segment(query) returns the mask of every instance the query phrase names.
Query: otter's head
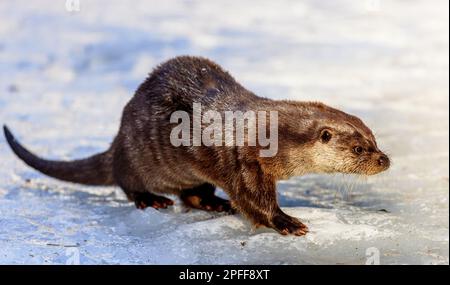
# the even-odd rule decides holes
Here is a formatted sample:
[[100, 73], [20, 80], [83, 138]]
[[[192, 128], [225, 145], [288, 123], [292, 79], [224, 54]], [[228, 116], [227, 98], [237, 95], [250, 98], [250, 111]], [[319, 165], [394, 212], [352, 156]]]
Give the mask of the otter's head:
[[387, 155], [378, 149], [375, 138], [370, 129], [358, 118], [335, 109], [320, 104], [316, 115], [314, 132], [310, 152], [314, 164], [314, 168], [317, 172], [332, 173], [349, 173], [367, 175], [373, 175], [389, 169], [390, 161]]
[[389, 157], [379, 149], [372, 131], [358, 118], [320, 103], [312, 102], [306, 102], [286, 101], [277, 101], [278, 121], [278, 139], [279, 143], [277, 154], [273, 157], [258, 158], [260, 165], [278, 179], [287, 179], [293, 176], [298, 176], [310, 173], [343, 173], [350, 174], [373, 175], [389, 169], [390, 163]]

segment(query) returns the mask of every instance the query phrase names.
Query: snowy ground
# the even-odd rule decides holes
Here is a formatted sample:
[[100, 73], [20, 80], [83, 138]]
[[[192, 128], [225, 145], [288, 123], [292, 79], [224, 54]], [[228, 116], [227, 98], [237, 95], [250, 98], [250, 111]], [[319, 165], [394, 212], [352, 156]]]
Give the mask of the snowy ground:
[[293, 1], [134, 1], [81, 1], [81, 12], [69, 14], [63, 0], [49, 1], [0, 1], [0, 123], [7, 123], [22, 142], [38, 153], [51, 158], [80, 158], [106, 149], [116, 132], [122, 108], [154, 65], [175, 55], [186, 54], [207, 56], [222, 64], [245, 86], [262, 96], [303, 100], [319, 100], [360, 116], [375, 130], [380, 147], [390, 153], [394, 163], [388, 173], [366, 180], [335, 176], [308, 176], [279, 183], [279, 200], [285, 211], [306, 221], [312, 231], [304, 237], [283, 237], [268, 229], [253, 230], [243, 218], [195, 211], [187, 212], [180, 204], [163, 212], [150, 209], [139, 211], [126, 201], [119, 189], [86, 187], [60, 182], [46, 177], [27, 167], [12, 154], [2, 136], [0, 140], [0, 263], [62, 264], [79, 261], [83, 264], [203, 264], [207, 263], [268, 264], [363, 264], [379, 255], [381, 264], [449, 264], [449, 108], [448, 1], [389, 1], [385, 0]]

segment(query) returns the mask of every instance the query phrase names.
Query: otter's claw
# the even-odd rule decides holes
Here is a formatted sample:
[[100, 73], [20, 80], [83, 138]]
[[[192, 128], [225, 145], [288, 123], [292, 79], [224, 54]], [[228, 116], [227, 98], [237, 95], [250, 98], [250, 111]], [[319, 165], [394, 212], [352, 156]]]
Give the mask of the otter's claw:
[[290, 216], [282, 212], [280, 213], [275, 215], [272, 220], [273, 228], [283, 235], [292, 234], [299, 236], [305, 235], [308, 231], [309, 231], [307, 226], [299, 221], [298, 219]]
[[148, 193], [139, 193], [141, 194], [135, 196], [134, 201], [137, 208], [142, 210], [148, 207], [152, 207], [156, 209], [164, 208], [162, 209], [164, 209], [171, 205], [175, 204], [172, 200], [164, 197], [152, 194], [147, 192]]

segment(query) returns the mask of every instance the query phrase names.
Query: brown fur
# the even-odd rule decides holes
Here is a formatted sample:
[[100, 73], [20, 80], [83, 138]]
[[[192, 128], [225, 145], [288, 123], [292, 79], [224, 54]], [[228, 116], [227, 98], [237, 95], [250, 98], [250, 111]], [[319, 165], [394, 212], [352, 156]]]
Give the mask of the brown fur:
[[[5, 126], [5, 135], [14, 152], [28, 164], [46, 174], [63, 180], [94, 185], [119, 185], [138, 208], [152, 207], [165, 208], [174, 202], [155, 193], [177, 194], [188, 206], [208, 210], [232, 210], [227, 201], [214, 196], [215, 187], [221, 187], [229, 195], [232, 207], [242, 213], [255, 224], [270, 227], [283, 234], [304, 235], [308, 228], [298, 220], [283, 213], [277, 203], [275, 181], [309, 173], [355, 173], [371, 175], [389, 168], [389, 160], [377, 147], [375, 139], [369, 128], [358, 118], [320, 103], [270, 100], [256, 96], [236, 82], [233, 77], [216, 64], [204, 58], [182, 56], [172, 59], [156, 68], [139, 88], [124, 109], [120, 129], [109, 150], [102, 154], [87, 159], [70, 162], [59, 162], [44, 160], [29, 152], [18, 143]], [[168, 119], [174, 111], [184, 110], [192, 114], [192, 102], [201, 103], [204, 110], [278, 111], [279, 150], [275, 157], [259, 157], [260, 146], [225, 147], [187, 146], [173, 147], [168, 139], [173, 126]], [[359, 145], [364, 150], [360, 155], [354, 151]], [[328, 142], [323, 139], [324, 132], [332, 137]]]

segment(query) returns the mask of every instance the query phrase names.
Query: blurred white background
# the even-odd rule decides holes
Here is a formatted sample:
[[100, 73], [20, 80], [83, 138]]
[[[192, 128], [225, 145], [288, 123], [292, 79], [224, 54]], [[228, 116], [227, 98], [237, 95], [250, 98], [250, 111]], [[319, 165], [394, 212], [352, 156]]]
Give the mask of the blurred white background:
[[344, 177], [308, 176], [278, 183], [280, 204], [289, 213], [305, 220], [312, 231], [305, 237], [283, 237], [270, 230], [254, 230], [241, 216], [225, 216], [196, 211], [186, 212], [179, 202], [173, 209], [158, 212], [153, 209], [138, 211], [124, 197], [118, 188], [94, 188], [64, 183], [46, 177], [27, 167], [12, 154], [2, 136], [0, 142], [0, 263], [68, 263], [67, 246], [73, 246], [79, 254], [79, 263], [156, 263], [161, 264], [186, 263], [363, 264], [367, 262], [366, 250], [373, 247], [379, 250], [381, 264], [448, 264], [449, 220], [449, 78], [449, 1], [404, 0], [303, 1], [79, 1], [79, 9], [64, 0], [50, 1], [0, 1], [0, 123], [7, 123], [22, 142], [35, 152], [49, 158], [70, 159], [87, 156], [107, 148], [118, 128], [122, 109], [135, 90], [154, 66], [171, 57], [184, 54], [206, 56], [222, 65], [242, 84], [259, 95], [274, 98], [320, 101], [359, 116], [375, 131], [380, 147], [391, 155], [394, 164], [388, 173], [362, 182]]

